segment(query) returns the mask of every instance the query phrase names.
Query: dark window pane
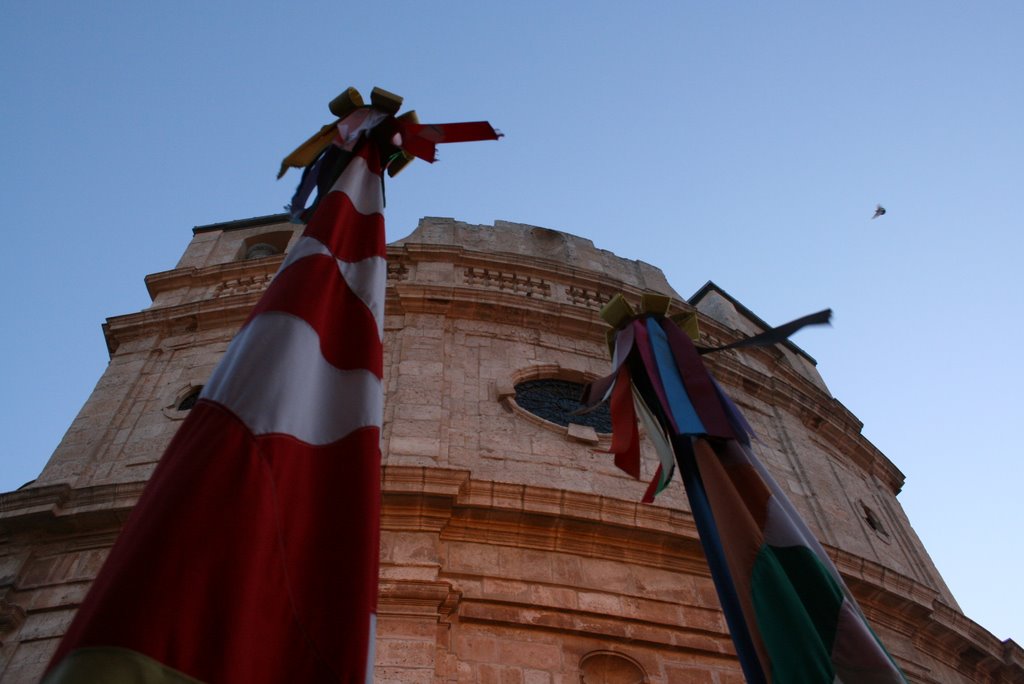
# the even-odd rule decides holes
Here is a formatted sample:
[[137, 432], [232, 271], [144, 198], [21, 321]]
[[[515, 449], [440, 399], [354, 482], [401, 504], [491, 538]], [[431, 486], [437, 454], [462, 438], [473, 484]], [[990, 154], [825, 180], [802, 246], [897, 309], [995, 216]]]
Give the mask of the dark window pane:
[[593, 427], [598, 433], [611, 433], [611, 418], [607, 404], [602, 405], [593, 411], [580, 415], [569, 415], [582, 407], [580, 400], [584, 386], [579, 383], [555, 379], [541, 379], [522, 382], [515, 386], [515, 401], [522, 408], [548, 421], [561, 425], [572, 423]]
[[203, 387], [196, 387], [186, 396], [181, 400], [177, 407], [177, 410], [182, 411], [190, 410], [195, 404]]

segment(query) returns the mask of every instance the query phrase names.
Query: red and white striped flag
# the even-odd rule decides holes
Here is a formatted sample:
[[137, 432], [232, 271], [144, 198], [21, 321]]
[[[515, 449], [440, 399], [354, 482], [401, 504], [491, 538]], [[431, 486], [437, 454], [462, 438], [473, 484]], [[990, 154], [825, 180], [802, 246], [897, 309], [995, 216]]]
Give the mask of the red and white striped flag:
[[379, 438], [382, 416], [382, 335], [386, 273], [381, 158], [374, 140], [366, 138], [318, 208], [269, 288], [234, 340], [165, 454], [52, 661], [46, 682], [144, 681], [149, 682], [341, 682], [359, 684], [371, 681], [379, 562], [380, 470]]

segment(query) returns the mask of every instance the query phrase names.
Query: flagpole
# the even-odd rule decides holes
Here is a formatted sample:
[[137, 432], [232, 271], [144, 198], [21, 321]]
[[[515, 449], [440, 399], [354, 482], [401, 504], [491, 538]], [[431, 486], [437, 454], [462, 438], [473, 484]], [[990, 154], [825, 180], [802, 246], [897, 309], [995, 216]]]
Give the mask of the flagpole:
[[396, 116], [403, 99], [375, 87], [368, 105], [351, 87], [330, 104], [338, 120], [323, 127], [282, 161], [281, 174], [293, 166], [304, 170], [289, 211], [294, 221], [307, 224], [273, 280], [237, 334], [168, 447], [50, 663], [45, 684], [124, 681], [171, 684], [202, 682], [261, 684], [332, 681], [357, 684], [372, 682], [380, 553], [380, 440], [383, 412], [383, 330], [386, 277], [383, 177], [395, 174], [414, 157], [434, 162], [436, 144], [499, 138], [488, 123], [420, 125], [415, 116]]

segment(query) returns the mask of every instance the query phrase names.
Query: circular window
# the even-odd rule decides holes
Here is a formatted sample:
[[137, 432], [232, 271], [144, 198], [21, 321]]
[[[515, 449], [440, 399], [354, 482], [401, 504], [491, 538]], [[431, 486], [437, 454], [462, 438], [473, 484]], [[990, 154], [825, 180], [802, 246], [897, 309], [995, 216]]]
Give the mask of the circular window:
[[515, 385], [515, 402], [521, 408], [545, 420], [565, 427], [572, 423], [591, 427], [599, 433], [611, 433], [612, 429], [610, 413], [607, 404], [603, 404], [591, 412], [579, 415], [572, 414], [583, 407], [580, 401], [584, 388], [584, 384], [558, 379], [539, 379], [521, 382]]

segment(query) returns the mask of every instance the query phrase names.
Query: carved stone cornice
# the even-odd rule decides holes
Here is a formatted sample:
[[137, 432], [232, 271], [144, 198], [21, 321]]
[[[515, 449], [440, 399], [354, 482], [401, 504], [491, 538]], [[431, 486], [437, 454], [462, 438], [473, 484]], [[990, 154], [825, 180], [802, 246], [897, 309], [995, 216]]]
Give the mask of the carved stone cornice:
[[430, 282], [411, 276], [393, 282], [388, 294], [388, 314], [429, 313], [455, 318], [498, 322], [547, 330], [568, 335], [602, 340], [607, 326], [599, 318], [600, 304], [620, 291], [637, 302], [645, 290], [594, 272], [568, 266], [556, 261], [503, 253], [493, 255], [450, 246], [409, 244], [389, 247], [388, 257], [391, 262], [411, 272], [418, 264], [438, 263], [451, 265], [451, 279], [445, 283]]
[[1000, 641], [985, 629], [956, 610], [940, 602], [936, 602], [930, 620], [918, 626], [915, 643], [921, 650], [933, 655], [936, 659], [953, 668], [972, 682], [1024, 682], [1024, 650], [1011, 639]]
[[165, 335], [191, 333], [222, 327], [232, 333], [244, 322], [262, 294], [261, 290], [242, 294], [144, 310], [138, 313], [108, 318], [102, 327], [111, 357], [123, 342], [140, 337], [155, 334]]
[[735, 652], [730, 636], [724, 628], [710, 629], [702, 625], [678, 625], [651, 619], [630, 619], [595, 611], [569, 609], [511, 602], [488, 601], [464, 596], [459, 607], [459, 622], [485, 624], [550, 631], [627, 645], [632, 647], [641, 646], [699, 654], [702, 662], [709, 663], [718, 660], [724, 667], [735, 664]]
[[[707, 577], [708, 572], [690, 513], [582, 492], [473, 479], [467, 470], [388, 465], [382, 469], [382, 530], [435, 532], [441, 542], [470, 542], [579, 555]], [[937, 592], [894, 570], [836, 548], [826, 548], [871, 620], [913, 639], [921, 653], [927, 654], [975, 681], [1018, 681], [1024, 674], [1024, 651], [1012, 640], [1001, 641], [937, 597]], [[381, 614], [436, 616], [458, 611], [461, 620], [516, 621], [536, 627], [595, 633], [601, 632], [600, 620], [607, 620], [605, 636], [663, 644], [666, 638], [681, 647], [729, 653], [727, 634], [710, 632], [695, 638], [693, 630], [666, 629], [666, 625], [605, 618], [581, 610], [537, 611], [536, 607], [494, 604], [464, 597], [444, 576], [435, 581], [385, 578], [381, 583]], [[142, 482], [77, 488], [66, 485], [32, 487], [0, 495], [0, 531], [10, 542], [23, 535], [61, 537], [73, 547], [93, 547], [110, 543], [143, 490]], [[17, 621], [17, 610], [9, 609], [4, 619]], [[634, 625], [624, 632], [622, 624]]]
[[145, 277], [145, 282], [151, 299], [155, 300], [160, 294], [185, 289], [206, 288], [227, 282], [251, 280], [257, 282], [269, 283], [269, 279], [276, 273], [284, 259], [284, 254], [255, 260], [238, 260], [200, 268], [183, 268], [154, 273]]
[[[456, 245], [404, 243], [388, 246], [388, 261], [411, 264], [422, 263], [449, 263], [460, 269], [468, 268], [514, 274], [522, 277], [575, 285], [610, 297], [619, 292], [641, 293], [649, 290], [645, 284], [632, 284], [601, 271], [579, 267], [563, 261], [530, 255], [522, 255], [505, 252], [489, 252], [468, 250]], [[660, 287], [660, 291], [682, 301], [670, 288]], [[622, 259], [618, 260], [624, 263], [632, 263]]]
[[379, 584], [378, 606], [377, 611], [378, 615], [392, 617], [397, 616], [423, 618], [432, 621], [449, 616], [458, 608], [462, 593], [452, 587], [451, 582], [407, 579], [382, 579]]
[[31, 487], [0, 495], [0, 533], [13, 537], [20, 534], [67, 534], [82, 530], [97, 530], [120, 529], [144, 488], [145, 482], [107, 484], [78, 488], [66, 484]]
[[[382, 528], [403, 530], [416, 529], [438, 532], [443, 539], [477, 541], [593, 556], [707, 575], [692, 516], [688, 512], [586, 493], [530, 485], [474, 480], [467, 470], [387, 465], [382, 470]], [[121, 525], [141, 494], [144, 482], [74, 488], [66, 484], [29, 488], [0, 495], [0, 532], [7, 535], [43, 531], [63, 533]], [[886, 567], [830, 546], [829, 551], [841, 573], [862, 588], [858, 593], [874, 603], [874, 592], [885, 599], [878, 604], [931, 610], [936, 601], [936, 592]], [[951, 608], [945, 608], [948, 622], [979, 635], [989, 633]]]
[[448, 318], [500, 323], [512, 326], [546, 330], [558, 334], [584, 337], [602, 335], [605, 327], [595, 313], [559, 302], [530, 299], [520, 295], [497, 291], [483, 291], [469, 287], [426, 285], [407, 282], [397, 284], [393, 289], [393, 295], [388, 301], [388, 314], [426, 313], [444, 316]]

